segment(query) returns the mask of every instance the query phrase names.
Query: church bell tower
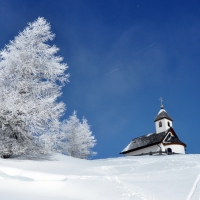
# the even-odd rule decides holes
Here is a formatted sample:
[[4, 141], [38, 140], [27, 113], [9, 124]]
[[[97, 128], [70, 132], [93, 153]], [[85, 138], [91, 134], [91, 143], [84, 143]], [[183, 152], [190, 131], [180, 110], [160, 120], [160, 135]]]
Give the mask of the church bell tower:
[[159, 133], [167, 131], [171, 126], [172, 128], [172, 122], [173, 120], [164, 109], [164, 107], [162, 101], [163, 101], [162, 98], [162, 96], [159, 100], [161, 101], [161, 108], [156, 117], [154, 121], [155, 123], [156, 129], [156, 133]]

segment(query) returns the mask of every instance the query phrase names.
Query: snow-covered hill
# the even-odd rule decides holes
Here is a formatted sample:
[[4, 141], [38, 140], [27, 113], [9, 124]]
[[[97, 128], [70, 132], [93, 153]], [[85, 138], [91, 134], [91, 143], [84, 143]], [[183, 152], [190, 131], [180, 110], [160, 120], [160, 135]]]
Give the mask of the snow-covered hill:
[[160, 156], [130, 157], [125, 157], [95, 160], [85, 160], [77, 159], [57, 154], [49, 160], [34, 160], [12, 159], [0, 159], [0, 199], [5, 200], [63, 200], [126, 200], [200, 200], [200, 155], [182, 155]]

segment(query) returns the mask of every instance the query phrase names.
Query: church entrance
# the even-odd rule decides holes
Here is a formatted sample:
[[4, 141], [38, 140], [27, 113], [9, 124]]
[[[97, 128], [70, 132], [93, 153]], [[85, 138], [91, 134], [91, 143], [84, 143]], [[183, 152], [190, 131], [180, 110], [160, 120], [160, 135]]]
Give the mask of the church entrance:
[[167, 153], [168, 155], [172, 154], [172, 149], [171, 148], [167, 148]]

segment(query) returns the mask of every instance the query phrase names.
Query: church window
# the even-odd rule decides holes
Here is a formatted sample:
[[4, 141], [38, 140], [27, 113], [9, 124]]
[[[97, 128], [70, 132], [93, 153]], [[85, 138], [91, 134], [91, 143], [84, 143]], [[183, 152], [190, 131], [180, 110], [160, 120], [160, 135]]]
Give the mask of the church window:
[[172, 154], [172, 149], [171, 148], [167, 148], [167, 154]]
[[159, 127], [162, 127], [162, 122], [160, 120], [159, 125]]
[[170, 122], [168, 122], [168, 126], [170, 127]]

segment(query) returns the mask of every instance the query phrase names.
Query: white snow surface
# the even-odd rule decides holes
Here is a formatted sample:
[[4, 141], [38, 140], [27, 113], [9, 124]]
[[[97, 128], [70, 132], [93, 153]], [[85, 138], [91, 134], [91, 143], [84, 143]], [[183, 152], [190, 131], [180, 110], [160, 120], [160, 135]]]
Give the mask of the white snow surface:
[[0, 159], [0, 199], [5, 200], [65, 200], [140, 200], [200, 200], [200, 155], [179, 155], [157, 156], [129, 157], [110, 158], [106, 159], [92, 160], [84, 160], [70, 157], [59, 154], [57, 154], [45, 160], [29, 160], [16, 158], [8, 159]]
[[164, 112], [162, 111], [166, 112], [166, 110], [162, 108], [161, 108], [157, 115], [158, 115], [162, 112]]

